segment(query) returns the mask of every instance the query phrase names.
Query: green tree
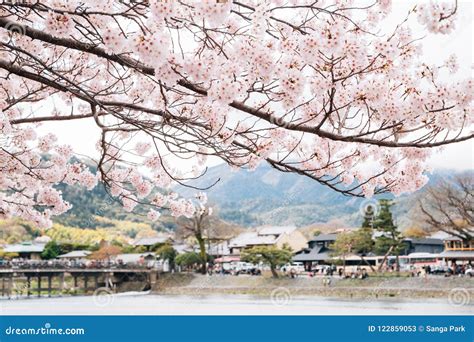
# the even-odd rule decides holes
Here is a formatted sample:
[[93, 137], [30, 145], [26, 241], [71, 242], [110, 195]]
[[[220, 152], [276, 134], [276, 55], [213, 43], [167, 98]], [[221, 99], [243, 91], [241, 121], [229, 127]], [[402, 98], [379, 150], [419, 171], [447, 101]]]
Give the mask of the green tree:
[[375, 251], [379, 254], [386, 254], [380, 266], [380, 269], [382, 267], [390, 253], [394, 254], [396, 257], [396, 269], [398, 272], [400, 268], [399, 259], [399, 255], [403, 248], [403, 237], [401, 233], [395, 225], [393, 221], [393, 217], [390, 209], [393, 205], [393, 201], [385, 199], [379, 200], [380, 206], [380, 211], [372, 224], [375, 229], [383, 234], [377, 238], [375, 242]]
[[364, 263], [368, 265], [373, 272], [376, 272], [376, 269], [364, 258], [367, 254], [374, 251], [373, 228], [363, 227], [353, 232], [353, 245], [354, 251], [361, 259]]
[[202, 264], [202, 260], [199, 254], [194, 252], [186, 252], [188, 253], [179, 254], [175, 259], [175, 263], [180, 266], [185, 267], [189, 267], [193, 266], [197, 264]]
[[342, 257], [343, 265], [343, 272], [345, 275], [346, 265], [346, 258], [348, 254], [352, 253], [353, 249], [354, 238], [353, 234], [348, 232], [344, 232], [337, 235], [335, 242], [331, 245], [331, 249], [333, 250], [333, 255]]
[[261, 262], [270, 266], [271, 271], [274, 278], [278, 278], [278, 274], [276, 271], [277, 267], [280, 267], [290, 262], [292, 257], [291, 251], [286, 248], [279, 248], [271, 246], [272, 247], [261, 246], [263, 247], [255, 247], [243, 250], [241, 257], [241, 261], [257, 264]]
[[170, 270], [174, 270], [175, 266], [175, 260], [177, 256], [177, 252], [171, 245], [167, 244], [165, 244], [155, 250], [156, 253], [161, 260], [168, 261], [170, 269]]
[[48, 242], [45, 247], [41, 255], [41, 258], [46, 260], [53, 259], [62, 254], [62, 250], [60, 245], [54, 240], [53, 240], [49, 242]]
[[370, 267], [373, 272], [376, 272], [375, 268], [363, 257], [374, 249], [374, 242], [372, 238], [372, 228], [362, 228], [351, 232], [342, 233], [337, 235], [336, 240], [331, 247], [334, 251], [333, 254], [338, 256], [342, 256], [343, 260], [343, 268], [345, 274], [345, 260], [348, 254], [356, 254], [360, 257], [362, 261]]

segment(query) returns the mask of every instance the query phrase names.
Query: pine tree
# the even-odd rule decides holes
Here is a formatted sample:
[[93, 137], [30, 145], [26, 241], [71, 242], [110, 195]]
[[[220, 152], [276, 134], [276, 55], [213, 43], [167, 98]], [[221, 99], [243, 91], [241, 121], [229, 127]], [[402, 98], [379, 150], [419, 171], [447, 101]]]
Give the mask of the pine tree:
[[398, 256], [403, 249], [403, 236], [393, 222], [393, 217], [390, 209], [394, 203], [390, 200], [383, 199], [379, 200], [380, 210], [373, 222], [373, 228], [382, 233], [384, 233], [376, 239], [375, 246], [376, 253], [385, 254], [390, 253], [396, 256], [396, 269], [398, 273], [400, 268]]
[[62, 253], [61, 247], [60, 247], [56, 241], [52, 240], [53, 241], [48, 242], [45, 247], [44, 250], [41, 255], [41, 258], [47, 260], [56, 258], [56, 257]]

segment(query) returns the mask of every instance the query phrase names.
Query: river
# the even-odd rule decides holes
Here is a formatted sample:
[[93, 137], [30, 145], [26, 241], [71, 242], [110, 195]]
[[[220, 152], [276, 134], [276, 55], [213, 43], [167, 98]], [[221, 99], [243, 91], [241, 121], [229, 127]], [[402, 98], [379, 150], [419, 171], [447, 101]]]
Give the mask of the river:
[[349, 300], [314, 297], [284, 297], [275, 298], [240, 295], [220, 295], [204, 296], [164, 295], [133, 293], [127, 293], [118, 295], [85, 296], [69, 297], [40, 298], [0, 300], [0, 315], [7, 315], [470, 315], [474, 314], [474, 305], [470, 304], [462, 305], [452, 305], [445, 299], [403, 300], [399, 299], [377, 300]]

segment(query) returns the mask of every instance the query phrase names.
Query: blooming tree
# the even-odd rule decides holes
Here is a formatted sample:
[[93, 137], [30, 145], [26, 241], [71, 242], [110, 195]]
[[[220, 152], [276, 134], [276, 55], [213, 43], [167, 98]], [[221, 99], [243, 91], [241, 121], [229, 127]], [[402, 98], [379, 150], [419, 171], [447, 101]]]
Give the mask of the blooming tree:
[[[455, 55], [437, 65], [422, 63], [423, 36], [453, 33], [458, 12], [456, 0], [413, 5], [399, 24], [388, 31], [382, 21], [391, 13], [391, 1], [336, 0], [194, 1], [30, 0], [32, 1], [0, 1], [0, 217], [19, 216], [47, 227], [53, 215], [64, 213], [69, 207], [54, 186], [59, 183], [78, 184], [91, 189], [100, 181], [130, 212], [138, 205], [149, 206], [149, 219], [157, 219], [162, 208], [170, 210], [173, 215], [191, 217], [196, 209], [191, 201], [155, 191], [201, 176], [205, 171], [207, 157], [217, 157], [235, 167], [255, 168], [260, 162], [268, 162], [276, 169], [309, 177], [346, 195], [367, 196], [388, 191], [396, 194], [417, 189], [426, 182], [424, 163], [434, 147], [471, 139], [473, 87], [472, 78], [446, 84], [438, 75], [445, 69], [454, 74], [458, 67]], [[38, 136], [38, 125], [51, 120], [73, 125], [78, 120], [91, 120], [100, 130], [96, 175], [74, 157], [74, 147], [61, 145], [53, 134]], [[181, 158], [194, 164], [191, 171], [185, 173], [172, 164], [173, 158]]]

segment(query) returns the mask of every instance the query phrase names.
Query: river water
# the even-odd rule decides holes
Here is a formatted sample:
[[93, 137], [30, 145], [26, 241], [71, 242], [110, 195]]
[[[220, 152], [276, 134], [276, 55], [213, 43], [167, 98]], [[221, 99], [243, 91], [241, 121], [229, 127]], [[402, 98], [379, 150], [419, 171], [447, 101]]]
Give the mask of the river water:
[[474, 315], [474, 309], [473, 300], [471, 304], [457, 305], [450, 304], [447, 299], [402, 300], [398, 299], [370, 301], [364, 300], [349, 300], [314, 297], [286, 297], [276, 298], [241, 295], [220, 295], [206, 296], [162, 295], [135, 293], [126, 293], [118, 295], [103, 294], [98, 296], [39, 298], [0, 300], [0, 314], [5, 315]]

